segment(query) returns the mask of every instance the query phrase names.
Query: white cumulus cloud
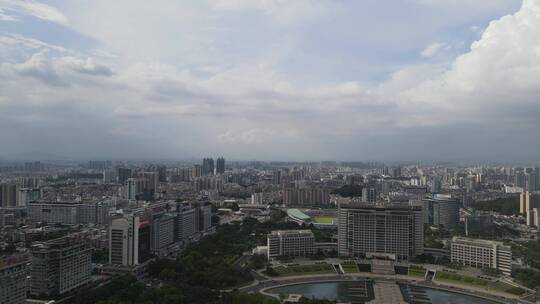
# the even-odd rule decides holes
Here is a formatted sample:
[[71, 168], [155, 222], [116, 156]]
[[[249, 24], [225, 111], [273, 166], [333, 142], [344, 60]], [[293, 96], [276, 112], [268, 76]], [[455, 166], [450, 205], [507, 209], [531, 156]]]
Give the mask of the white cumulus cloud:
[[39, 19], [64, 25], [68, 25], [68, 20], [64, 14], [59, 10], [55, 7], [37, 1], [31, 0], [0, 0], [0, 16], [4, 16], [3, 20], [10, 19], [13, 21], [18, 19], [14, 16], [5, 12], [9, 11], [18, 14], [27, 15], [32, 16]]

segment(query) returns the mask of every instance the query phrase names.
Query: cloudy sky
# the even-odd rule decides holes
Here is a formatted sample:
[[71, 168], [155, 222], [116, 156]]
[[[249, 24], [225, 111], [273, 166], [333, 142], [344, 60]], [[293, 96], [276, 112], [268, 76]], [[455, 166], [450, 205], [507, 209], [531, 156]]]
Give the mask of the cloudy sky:
[[212, 0], [153, 1], [139, 0], [90, 0], [70, 1], [0, 0], [0, 157], [51, 157], [132, 159], [137, 158], [176, 159], [223, 155], [230, 159], [289, 160], [404, 160], [540, 161], [540, 0], [516, 0]]

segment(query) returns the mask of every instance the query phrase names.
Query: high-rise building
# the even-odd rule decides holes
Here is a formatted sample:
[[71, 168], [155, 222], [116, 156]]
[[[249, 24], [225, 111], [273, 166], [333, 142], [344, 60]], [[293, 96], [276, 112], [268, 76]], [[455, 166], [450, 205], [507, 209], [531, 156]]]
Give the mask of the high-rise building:
[[442, 188], [442, 182], [440, 178], [438, 177], [436, 177], [432, 180], [431, 185], [431, 193], [440, 193]]
[[175, 241], [188, 241], [198, 230], [196, 217], [195, 210], [189, 206], [177, 205], [177, 213], [175, 221]]
[[432, 226], [442, 226], [447, 229], [452, 228], [459, 223], [459, 201], [454, 199], [448, 195], [433, 195], [422, 200], [423, 202], [424, 222]]
[[195, 164], [191, 172], [191, 179], [197, 178], [201, 176], [202, 176], [202, 169], [201, 165], [197, 164]]
[[254, 205], [263, 205], [264, 193], [260, 192], [261, 193], [252, 193], [251, 198], [251, 204]]
[[514, 180], [514, 186], [519, 187], [525, 189], [526, 185], [526, 175], [523, 171], [519, 171], [515, 173]]
[[362, 202], [374, 203], [377, 199], [377, 193], [376, 188], [372, 187], [366, 187], [362, 188]]
[[282, 172], [279, 170], [274, 170], [272, 173], [272, 183], [275, 185], [280, 185], [282, 182], [281, 175], [282, 177]]
[[90, 282], [91, 276], [91, 249], [86, 246], [85, 243], [78, 239], [70, 237], [65, 237], [50, 241], [36, 244], [31, 247], [32, 260], [31, 267], [30, 294], [37, 296], [43, 295], [50, 296], [55, 296], [64, 294], [74, 290]]
[[26, 303], [27, 287], [27, 282], [29, 257], [25, 255], [15, 255], [7, 257], [0, 257], [0, 303], [13, 304], [22, 304]]
[[503, 245], [503, 243], [494, 241], [459, 237], [453, 237], [451, 244], [451, 261], [455, 263], [478, 268], [491, 268], [500, 270], [504, 275], [511, 275], [512, 266], [511, 268], [512, 254], [511, 247]]
[[391, 172], [392, 177], [396, 177], [395, 178], [403, 176], [402, 175], [402, 168], [400, 167], [396, 167], [392, 168]]
[[139, 223], [138, 236], [139, 240], [138, 241], [138, 263], [142, 263], [146, 261], [151, 258], [152, 253], [151, 242], [151, 226], [149, 221], [144, 221]]
[[311, 256], [314, 252], [314, 233], [310, 230], [282, 230], [278, 231], [273, 231], [267, 235], [267, 240], [268, 252], [267, 254], [268, 258], [284, 256]]
[[139, 180], [136, 178], [128, 178], [126, 182], [126, 198], [129, 200], [136, 200], [137, 198], [137, 196], [140, 191], [138, 188], [139, 188]]
[[535, 219], [533, 209], [536, 208], [540, 208], [540, 194], [536, 192], [536, 193], [525, 191], [520, 194], [520, 213], [525, 215], [527, 225], [534, 226]]
[[217, 159], [216, 164], [216, 173], [219, 174], [223, 174], [225, 171], [225, 159], [222, 157], [221, 157]]
[[161, 182], [167, 182], [167, 167], [162, 165], [163, 166], [158, 166], [156, 169], [158, 176], [158, 181]]
[[0, 207], [15, 207], [17, 206], [18, 196], [18, 190], [19, 188], [17, 184], [16, 184], [2, 183], [4, 184], [0, 184]]
[[155, 216], [152, 222], [151, 237], [151, 243], [152, 251], [155, 255], [160, 256], [166, 256], [167, 254], [168, 246], [174, 242], [174, 234], [175, 216], [168, 214], [161, 214], [156, 216]]
[[338, 209], [338, 251], [340, 256], [351, 257], [364, 257], [374, 254], [393, 254], [397, 260], [405, 260], [423, 253], [423, 246], [424, 238], [422, 209], [420, 206], [385, 204], [378, 205], [359, 203], [341, 203]]
[[193, 206], [195, 210], [197, 223], [196, 225], [197, 231], [202, 232], [208, 230], [211, 226], [211, 218], [212, 216], [211, 205], [209, 204], [205, 205], [197, 205]]
[[115, 265], [137, 265], [139, 262], [139, 233], [140, 219], [138, 215], [127, 214], [122, 217], [113, 219], [109, 229], [109, 263]]
[[111, 169], [107, 169], [103, 170], [103, 182], [105, 183], [109, 183], [116, 182], [118, 178], [117, 179], [116, 173], [117, 175], [117, 170]]
[[534, 192], [540, 190], [539, 178], [539, 177], [536, 172], [531, 172], [531, 173], [527, 175], [527, 190], [531, 192]]
[[283, 203], [290, 206], [327, 206], [330, 202], [329, 190], [325, 189], [317, 188], [283, 188]]
[[202, 168], [202, 175], [213, 175], [214, 173], [214, 162], [213, 158], [205, 158], [203, 159]]
[[39, 188], [20, 188], [19, 191], [18, 197], [17, 206], [23, 207], [27, 206], [27, 204], [33, 201], [37, 201], [41, 199], [41, 192]]
[[132, 170], [128, 168], [123, 168], [119, 167], [118, 169], [117, 167], [117, 173], [118, 183], [123, 184], [132, 176]]
[[145, 186], [142, 191], [145, 200], [153, 200], [154, 198], [154, 194], [158, 192], [159, 186], [159, 173], [157, 172], [144, 172], [140, 175], [146, 180], [146, 182]]
[[23, 224], [28, 216], [27, 209], [26, 207], [5, 207], [7, 208], [2, 207], [0, 210], [0, 228], [8, 226], [14, 227], [18, 227]]
[[299, 169], [292, 171], [290, 174], [292, 180], [297, 181], [301, 181], [305, 179], [305, 171], [301, 169]]

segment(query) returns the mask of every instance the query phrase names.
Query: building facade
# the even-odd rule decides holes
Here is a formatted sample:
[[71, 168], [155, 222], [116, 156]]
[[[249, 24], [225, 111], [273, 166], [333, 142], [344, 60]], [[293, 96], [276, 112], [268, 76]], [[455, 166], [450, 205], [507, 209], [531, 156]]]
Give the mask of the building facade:
[[283, 188], [283, 204], [290, 206], [325, 206], [330, 203], [330, 199], [329, 190], [325, 189], [313, 188]]
[[73, 238], [66, 237], [50, 241], [33, 245], [31, 248], [32, 259], [31, 268], [30, 293], [35, 296], [45, 295], [48, 296], [55, 296], [64, 294], [74, 290], [90, 282], [91, 277], [91, 249], [86, 246], [83, 241]]
[[374, 254], [393, 254], [398, 260], [406, 260], [413, 256], [423, 254], [423, 244], [424, 240], [422, 208], [420, 206], [380, 204], [378, 205], [358, 203], [339, 204], [338, 213], [338, 252], [340, 256], [349, 257], [364, 257]]
[[520, 194], [520, 213], [526, 217], [526, 221], [527, 225], [532, 226], [537, 226], [535, 223], [536, 219], [534, 213], [534, 208], [540, 208], [540, 194], [537, 192], [533, 192], [525, 191]]
[[177, 213], [175, 221], [175, 241], [188, 241], [197, 231], [197, 223], [195, 210], [189, 206], [177, 206]]
[[453, 227], [459, 223], [459, 201], [454, 199], [447, 195], [433, 195], [432, 197], [428, 197], [423, 200], [424, 222], [432, 226], [442, 226], [447, 229], [449, 229]]
[[108, 224], [110, 219], [109, 216], [109, 209], [114, 206], [114, 201], [103, 201], [101, 202], [30, 202], [28, 205], [28, 217], [32, 220], [38, 222], [45, 222], [49, 224], [61, 224], [65, 225], [86, 224]]
[[79, 202], [31, 202], [28, 206], [28, 217], [32, 220], [38, 222], [45, 222], [49, 224], [53, 224], [74, 225], [78, 223], [78, 214]]
[[500, 270], [504, 275], [511, 275], [512, 267], [511, 268], [512, 254], [511, 247], [503, 245], [503, 243], [494, 241], [459, 237], [453, 237], [451, 244], [451, 261], [460, 264], [477, 268], [491, 268]]
[[140, 221], [139, 216], [133, 215], [126, 215], [121, 218], [113, 219], [109, 231], [109, 263], [113, 265], [122, 265], [126, 266], [137, 265], [139, 262], [139, 231]]
[[217, 174], [221, 174], [225, 173], [225, 159], [222, 157], [221, 157], [217, 159], [216, 164], [216, 172]]
[[15, 207], [17, 206], [18, 198], [19, 192], [18, 194], [19, 187], [17, 184], [5, 183], [0, 183], [0, 207]]
[[202, 168], [202, 175], [213, 175], [214, 173], [215, 165], [214, 167], [214, 162], [213, 158], [205, 158], [203, 159]]
[[362, 190], [362, 202], [364, 202], [375, 203], [377, 199], [377, 193], [376, 188], [372, 187], [364, 187]]
[[314, 236], [312, 230], [282, 230], [280, 231], [273, 231], [267, 235], [268, 258], [283, 256], [311, 256], [314, 252]]
[[17, 255], [13, 256], [0, 258], [0, 303], [11, 304], [24, 304], [27, 297], [27, 281], [29, 257], [21, 255]]
[[152, 251], [155, 255], [160, 256], [167, 256], [167, 247], [174, 242], [174, 233], [175, 217], [171, 214], [162, 214], [155, 217], [152, 222], [152, 234], [151, 241]]

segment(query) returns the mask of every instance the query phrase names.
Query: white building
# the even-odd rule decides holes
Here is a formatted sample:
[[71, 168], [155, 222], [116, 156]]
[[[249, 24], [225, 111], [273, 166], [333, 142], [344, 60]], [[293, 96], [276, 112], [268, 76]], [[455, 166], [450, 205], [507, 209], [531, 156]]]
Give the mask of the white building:
[[114, 206], [114, 202], [111, 200], [108, 201], [96, 202], [30, 202], [28, 205], [28, 216], [32, 221], [45, 222], [49, 224], [55, 224], [57, 223], [66, 225], [85, 224], [108, 224], [109, 220], [109, 209]]
[[254, 205], [262, 205], [263, 203], [264, 194], [262, 193], [253, 193], [251, 196], [251, 204]]
[[267, 235], [268, 258], [283, 256], [309, 256], [313, 254], [314, 250], [314, 236], [312, 230], [283, 230], [279, 231], [273, 231]]
[[80, 239], [65, 237], [42, 243], [32, 245], [31, 252], [32, 253], [30, 289], [30, 293], [37, 296], [41, 295], [54, 296], [65, 294], [78, 288], [90, 282], [91, 278], [91, 249], [86, 246]]
[[78, 207], [80, 203], [76, 202], [31, 202], [28, 206], [28, 217], [34, 221], [45, 222], [49, 224], [55, 224], [57, 223], [67, 225], [74, 225], [78, 223]]
[[340, 256], [353, 257], [364, 257], [375, 254], [392, 254], [402, 261], [423, 253], [423, 245], [424, 237], [422, 208], [418, 206], [385, 204], [341, 203], [338, 209], [338, 251]]
[[451, 244], [451, 261], [467, 266], [478, 268], [492, 268], [500, 270], [504, 275], [511, 275], [512, 266], [511, 268], [512, 255], [511, 248], [512, 247], [503, 245], [503, 243], [494, 241], [459, 237], [453, 237]]
[[167, 247], [174, 242], [174, 231], [175, 217], [171, 215], [167, 214], [163, 214], [154, 218], [152, 225], [152, 230], [151, 245], [153, 253], [159, 256], [167, 256]]
[[115, 265], [137, 265], [139, 260], [138, 256], [139, 250], [139, 227], [140, 223], [139, 216], [133, 215], [125, 215], [125, 217], [113, 219], [109, 231], [109, 263]]

